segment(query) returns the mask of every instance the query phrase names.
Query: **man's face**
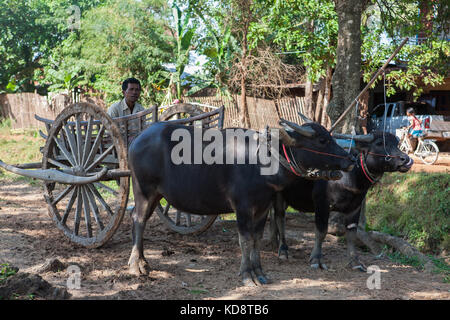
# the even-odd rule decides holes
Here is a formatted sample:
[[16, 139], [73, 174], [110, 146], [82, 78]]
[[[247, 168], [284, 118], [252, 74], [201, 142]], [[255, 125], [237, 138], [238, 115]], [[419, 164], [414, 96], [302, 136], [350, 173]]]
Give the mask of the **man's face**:
[[128, 85], [127, 90], [123, 91], [124, 96], [127, 102], [133, 103], [133, 104], [139, 99], [141, 90], [139, 84], [135, 83], [128, 83]]

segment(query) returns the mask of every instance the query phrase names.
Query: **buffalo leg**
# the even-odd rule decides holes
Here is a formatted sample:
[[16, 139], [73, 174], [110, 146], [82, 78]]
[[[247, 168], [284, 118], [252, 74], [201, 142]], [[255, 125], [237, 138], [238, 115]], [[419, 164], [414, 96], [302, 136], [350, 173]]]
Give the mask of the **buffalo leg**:
[[252, 266], [250, 258], [250, 254], [253, 246], [253, 241], [249, 234], [245, 235], [239, 231], [239, 243], [241, 250], [242, 258], [241, 256], [240, 274], [242, 278], [243, 284], [246, 286], [255, 286], [252, 276]]
[[310, 257], [310, 264], [313, 269], [327, 269], [326, 265], [322, 263], [322, 245], [325, 238], [327, 234], [328, 228], [329, 209], [327, 202], [321, 202], [317, 201], [315, 204], [315, 242], [313, 250]]
[[274, 228], [276, 228], [277, 234], [277, 239], [278, 257], [281, 259], [288, 259], [288, 248], [286, 240], [285, 223], [286, 216], [285, 211], [287, 207], [281, 195], [277, 195], [274, 204], [274, 220], [275, 224]]
[[356, 246], [355, 244], [357, 236], [357, 231], [360, 214], [361, 206], [349, 215], [349, 216], [345, 218], [346, 232], [347, 250], [347, 254], [349, 261], [348, 266], [355, 270], [359, 270], [365, 272], [368, 270], [363, 263], [359, 259], [357, 252]]
[[275, 208], [271, 207], [273, 208], [269, 209], [269, 213], [270, 225], [269, 224], [270, 230], [270, 241], [272, 246], [272, 250], [278, 250], [279, 244], [279, 234], [275, 219]]
[[252, 286], [265, 284], [270, 282], [269, 281], [262, 270], [260, 258], [260, 253], [264, 228], [265, 222], [267, 218], [267, 213], [253, 225], [251, 215], [244, 215], [241, 213], [237, 212], [237, 217], [239, 236], [239, 242], [242, 254], [240, 272], [244, 286]]
[[262, 269], [260, 257], [260, 253], [262, 246], [262, 242], [264, 230], [265, 223], [267, 218], [267, 213], [255, 223], [255, 227], [253, 247], [250, 253], [250, 260], [252, 264], [252, 269], [255, 276], [254, 279], [257, 284], [261, 285], [270, 283], [270, 281], [264, 273]]
[[154, 192], [149, 198], [144, 197], [134, 182], [133, 185], [136, 205], [134, 211], [131, 215], [133, 224], [132, 231], [133, 245], [128, 264], [130, 273], [136, 275], [146, 275], [149, 271], [149, 266], [144, 256], [143, 245], [143, 235], [146, 223], [153, 212], [161, 196]]

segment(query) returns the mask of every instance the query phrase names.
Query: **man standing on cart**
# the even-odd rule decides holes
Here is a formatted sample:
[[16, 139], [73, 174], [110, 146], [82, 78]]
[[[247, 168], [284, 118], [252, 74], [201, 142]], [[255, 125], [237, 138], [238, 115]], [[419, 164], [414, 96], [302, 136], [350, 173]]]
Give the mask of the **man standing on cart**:
[[113, 104], [108, 108], [107, 113], [113, 118], [118, 117], [122, 117], [128, 115], [137, 113], [141, 111], [145, 110], [141, 104], [137, 103], [137, 101], [140, 97], [141, 87], [140, 81], [134, 78], [127, 78], [122, 84], [122, 90], [124, 97], [122, 100]]

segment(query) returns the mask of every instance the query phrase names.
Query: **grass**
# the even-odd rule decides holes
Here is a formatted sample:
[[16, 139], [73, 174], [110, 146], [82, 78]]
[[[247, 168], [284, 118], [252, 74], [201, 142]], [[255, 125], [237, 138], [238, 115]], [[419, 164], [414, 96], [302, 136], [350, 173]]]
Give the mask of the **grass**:
[[17, 269], [10, 267], [8, 263], [3, 263], [1, 264], [0, 265], [0, 284], [6, 280], [9, 277], [17, 273]]
[[441, 252], [450, 250], [450, 175], [445, 173], [418, 173], [412, 172], [405, 174], [397, 173], [387, 174], [382, 178], [381, 182], [368, 192], [366, 213], [368, 228], [406, 238], [412, 244], [425, 253], [437, 254]]
[[[393, 261], [401, 264], [413, 266], [419, 270], [424, 270], [424, 263], [416, 257], [410, 257], [402, 254], [398, 252], [387, 252], [387, 256]], [[433, 263], [435, 268], [433, 272], [435, 273], [444, 274], [444, 283], [450, 283], [450, 266], [442, 259], [437, 258], [430, 255], [427, 255]]]
[[[14, 164], [34, 162], [40, 162], [42, 159], [42, 155], [40, 149], [45, 143], [44, 139], [41, 138], [37, 130], [15, 130], [11, 129], [11, 121], [8, 119], [0, 122], [0, 160], [9, 164]], [[14, 180], [23, 179], [32, 183], [32, 179], [19, 176], [0, 169], [0, 178], [4, 177], [11, 178]]]

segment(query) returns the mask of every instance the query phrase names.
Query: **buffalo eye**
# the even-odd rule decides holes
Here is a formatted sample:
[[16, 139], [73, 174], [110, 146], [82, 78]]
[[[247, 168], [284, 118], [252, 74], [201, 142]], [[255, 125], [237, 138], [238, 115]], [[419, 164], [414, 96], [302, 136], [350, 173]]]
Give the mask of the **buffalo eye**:
[[320, 138], [319, 141], [321, 144], [326, 144], [327, 143], [327, 139], [323, 138]]
[[382, 141], [378, 141], [376, 144], [376, 146], [382, 146], [383, 144], [383, 142]]

